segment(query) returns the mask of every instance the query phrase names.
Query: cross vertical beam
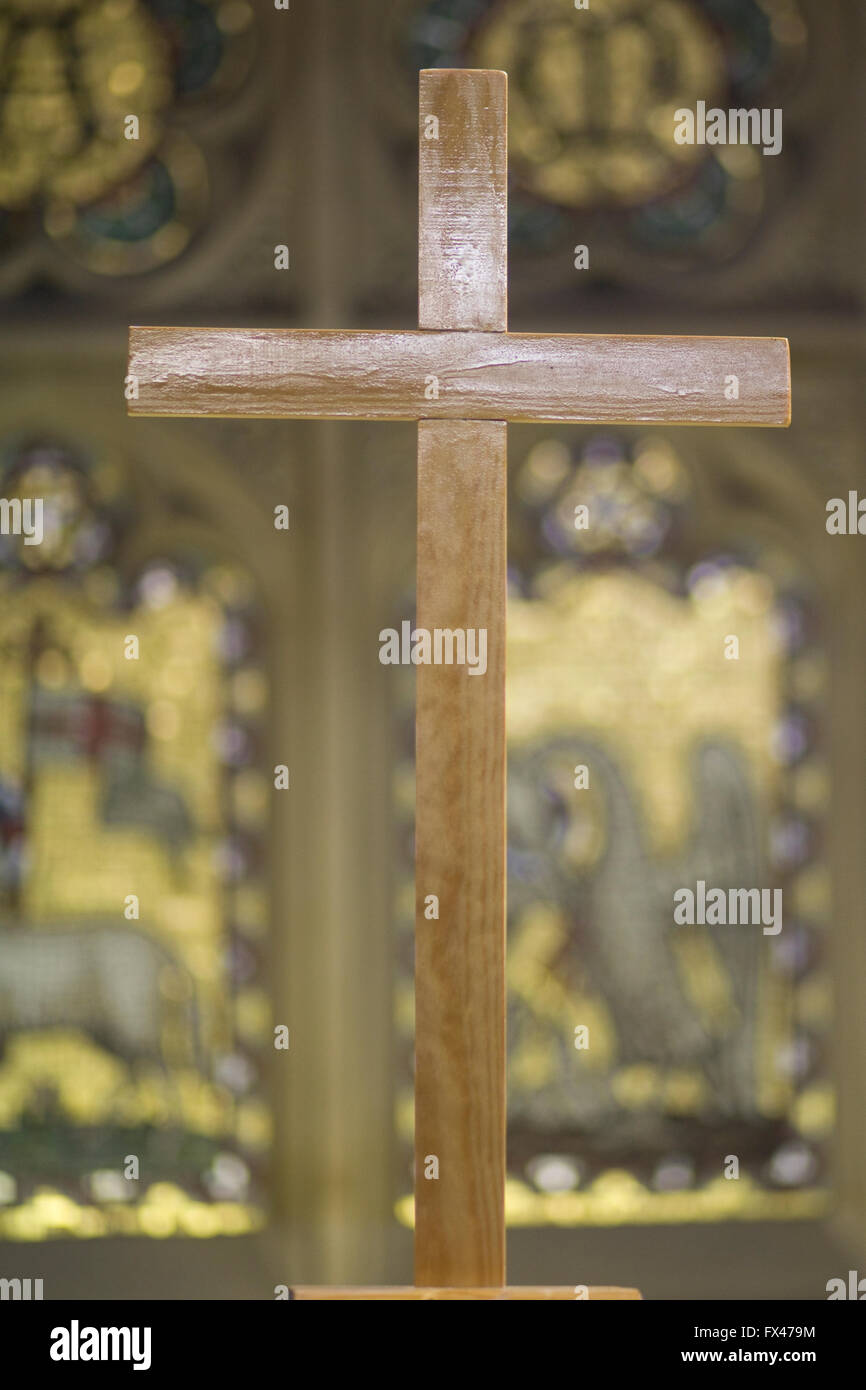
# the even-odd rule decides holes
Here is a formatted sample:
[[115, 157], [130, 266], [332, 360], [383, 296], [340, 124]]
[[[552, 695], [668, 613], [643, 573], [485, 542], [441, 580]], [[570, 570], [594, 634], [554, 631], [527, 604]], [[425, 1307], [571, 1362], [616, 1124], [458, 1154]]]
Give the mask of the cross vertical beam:
[[[420, 419], [418, 434], [417, 626], [486, 631], [487, 671], [471, 676], [466, 665], [421, 665], [417, 671], [416, 800], [415, 1285], [494, 1288], [505, 1284], [505, 778], [506, 424], [500, 421]], [[507, 325], [507, 170], [506, 75], [496, 71], [432, 70], [420, 74], [419, 329], [504, 332]], [[425, 917], [425, 901], [434, 893], [439, 899], [438, 920]]]

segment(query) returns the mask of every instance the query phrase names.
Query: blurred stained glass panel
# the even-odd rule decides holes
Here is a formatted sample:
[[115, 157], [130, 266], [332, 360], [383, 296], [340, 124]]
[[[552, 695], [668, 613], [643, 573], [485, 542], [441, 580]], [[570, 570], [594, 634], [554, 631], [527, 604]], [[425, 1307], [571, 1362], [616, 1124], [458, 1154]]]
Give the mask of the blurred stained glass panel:
[[0, 254], [17, 255], [28, 249], [51, 265], [59, 257], [99, 275], [114, 276], [148, 272], [177, 258], [203, 224], [210, 203], [207, 146], [210, 102], [224, 106], [247, 78], [255, 53], [254, 9], [246, 0], [0, 0]]
[[[536, 440], [512, 475], [507, 677], [508, 791], [508, 1214], [511, 1222], [605, 1223], [813, 1216], [826, 1202], [824, 1144], [833, 1120], [826, 1063], [830, 995], [824, 941], [829, 912], [821, 823], [829, 792], [820, 739], [824, 668], [811, 592], [787, 554], [745, 543], [708, 551], [701, 541], [687, 460], [665, 439], [588, 433], [571, 443], [558, 436]], [[398, 895], [396, 1026], [402, 1039], [396, 1121], [402, 1145], [412, 1143], [412, 681], [406, 673], [401, 720], [403, 754], [395, 786], [403, 869]], [[759, 925], [677, 926], [673, 893], [701, 880], [710, 888], [781, 888], [784, 926], [772, 935]], [[397, 1210], [410, 1220], [411, 1198], [402, 1197]]]
[[179, 546], [134, 560], [137, 505], [122, 462], [56, 439], [7, 440], [0, 459], [0, 493], [10, 502], [42, 502], [40, 544], [4, 525], [0, 556], [0, 1237], [11, 1238], [122, 1233], [208, 1235], [248, 1231], [262, 1222], [271, 1118], [260, 1075], [271, 1019], [263, 978], [267, 910], [261, 875], [267, 788], [259, 762], [260, 729], [268, 692], [260, 661], [256, 599], [246, 573], [197, 547]]
[[678, 144], [673, 138], [674, 112], [703, 100], [708, 108], [776, 107], [802, 78], [808, 31], [798, 0], [594, 0], [584, 8], [557, 0], [420, 0], [403, 25], [402, 45], [408, 67], [490, 67], [509, 73], [510, 242], [513, 250], [540, 255], [561, 254], [575, 238], [588, 242], [607, 273], [627, 274], [623, 251], [645, 271], [651, 261], [680, 267], [721, 264], [744, 249], [768, 211], [768, 187], [774, 187], [778, 204], [783, 192], [769, 181], [781, 178], [777, 163], [751, 147]]

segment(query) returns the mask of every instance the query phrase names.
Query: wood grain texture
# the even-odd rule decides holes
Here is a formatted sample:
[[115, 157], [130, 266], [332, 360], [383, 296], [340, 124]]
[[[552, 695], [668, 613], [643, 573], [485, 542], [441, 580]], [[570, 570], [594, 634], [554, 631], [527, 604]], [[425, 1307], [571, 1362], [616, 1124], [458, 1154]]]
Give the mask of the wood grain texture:
[[[418, 432], [417, 620], [418, 627], [485, 630], [486, 672], [472, 677], [466, 666], [418, 666], [416, 718], [415, 1143], [415, 1284], [430, 1289], [489, 1286], [501, 1289], [505, 1282], [505, 778], [506, 424], [472, 420], [420, 422]], [[503, 340], [507, 310], [507, 79], [501, 72], [425, 71], [420, 77], [419, 246], [419, 325], [425, 331], [410, 338], [428, 351], [432, 337], [442, 341], [446, 360], [464, 338]], [[429, 365], [418, 379], [425, 408], [436, 370]], [[431, 893], [439, 899], [438, 919], [427, 919], [424, 902]], [[438, 139], [425, 139], [427, 117], [436, 117]], [[429, 1155], [438, 1159], [438, 1178], [424, 1175]]]
[[[321, 331], [155, 328], [131, 328], [129, 373], [138, 380], [138, 399], [128, 402], [131, 414], [278, 418], [485, 419], [524, 421], [786, 426], [790, 421], [790, 371], [787, 339], [772, 338], [520, 334], [438, 331]], [[727, 400], [724, 391], [731, 375], [738, 377], [739, 399]]]
[[404, 1286], [343, 1288], [335, 1286], [300, 1286], [290, 1290], [290, 1298], [300, 1301], [565, 1301], [573, 1302], [600, 1301], [641, 1301], [641, 1294], [636, 1289], [607, 1286], [589, 1287], [583, 1298], [577, 1298], [574, 1286], [529, 1286], [462, 1288], [440, 1287], [408, 1287]]
[[[486, 630], [487, 673], [472, 676], [465, 665], [418, 666], [416, 730], [415, 1145], [415, 1284], [423, 1286], [502, 1286], [505, 1281], [505, 777], [506, 425], [502, 422], [420, 422], [418, 433], [417, 627]], [[424, 917], [428, 894], [439, 898], [438, 921]], [[425, 1178], [425, 1162], [433, 1154], [439, 1161], [439, 1177]]]
[[505, 330], [507, 326], [507, 75], [502, 71], [436, 69], [420, 72], [419, 107], [419, 267], [418, 324], [425, 329]]

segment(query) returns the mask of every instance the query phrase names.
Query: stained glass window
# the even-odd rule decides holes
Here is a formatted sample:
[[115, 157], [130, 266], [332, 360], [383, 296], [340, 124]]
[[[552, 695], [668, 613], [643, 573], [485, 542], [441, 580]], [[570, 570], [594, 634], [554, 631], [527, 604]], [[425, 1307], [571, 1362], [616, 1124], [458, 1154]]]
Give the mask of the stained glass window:
[[[749, 146], [711, 147], [673, 141], [673, 112], [704, 100], [708, 108], [776, 107], [801, 77], [807, 30], [798, 0], [594, 0], [584, 9], [556, 0], [426, 0], [402, 23], [402, 40], [407, 67], [491, 67], [509, 72], [510, 243], [514, 251], [547, 252], [566, 248], [570, 238], [585, 242], [597, 225], [605, 231], [601, 241], [619, 240], [632, 258], [640, 252], [681, 266], [722, 262], [744, 246], [766, 212], [769, 188], [780, 204], [778, 163]], [[603, 224], [586, 221], [592, 208], [605, 212]], [[629, 267], [615, 259], [618, 274]], [[791, 124], [788, 139], [799, 140]]]
[[42, 501], [41, 544], [4, 527], [0, 569], [0, 1237], [25, 1239], [122, 1233], [206, 1235], [250, 1231], [262, 1222], [270, 1115], [261, 1080], [262, 1050], [270, 1041], [269, 1000], [262, 982], [267, 926], [261, 843], [268, 787], [260, 769], [260, 724], [267, 697], [254, 592], [245, 571], [198, 544], [159, 549], [160, 503], [133, 485], [123, 459], [85, 452], [62, 439], [7, 440], [0, 457], [0, 492], [5, 500]]
[[101, 275], [126, 275], [154, 269], [178, 257], [201, 226], [208, 207], [209, 175], [205, 150], [208, 115], [238, 89], [249, 72], [254, 53], [253, 11], [247, 0], [0, 0], [0, 254], [18, 258], [28, 245], [32, 263], [41, 258], [47, 242], [71, 261]]
[[[826, 1053], [831, 1004], [824, 944], [830, 906], [820, 827], [829, 792], [820, 732], [824, 669], [813, 596], [801, 571], [784, 550], [732, 535], [712, 545], [686, 456], [664, 437], [585, 434], [536, 438], [512, 473], [507, 681], [508, 790], [508, 1215], [511, 1223], [605, 1223], [811, 1216], [825, 1205], [823, 1144], [833, 1119]], [[405, 672], [395, 793], [403, 868], [398, 897], [396, 1024], [401, 1041], [396, 1124], [404, 1147], [412, 1133], [412, 687]], [[783, 928], [678, 926], [673, 918], [674, 892], [702, 881], [712, 887], [782, 889]], [[399, 1215], [411, 1220], [407, 1165], [399, 1173]]]

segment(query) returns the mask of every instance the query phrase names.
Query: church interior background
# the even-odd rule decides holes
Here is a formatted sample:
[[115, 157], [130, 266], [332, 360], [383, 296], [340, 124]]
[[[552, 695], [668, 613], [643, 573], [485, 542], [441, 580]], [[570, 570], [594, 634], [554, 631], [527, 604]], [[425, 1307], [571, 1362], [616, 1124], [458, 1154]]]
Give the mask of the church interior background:
[[[509, 443], [509, 1176], [507, 1198], [511, 1283], [632, 1283], [650, 1297], [824, 1298], [826, 1282], [866, 1258], [866, 854], [866, 634], [859, 609], [866, 570], [862, 538], [826, 534], [826, 501], [866, 487], [863, 393], [862, 13], [844, 0], [595, 0], [581, 13], [563, 0], [295, 0], [287, 11], [266, 0], [0, 0], [0, 465], [3, 496], [46, 498], [44, 544], [0, 537], [0, 1272], [45, 1278], [45, 1297], [272, 1297], [276, 1282], [411, 1282], [413, 683], [411, 673], [378, 664], [379, 630], [413, 614], [415, 429], [408, 425], [126, 419], [123, 389], [127, 323], [409, 328], [416, 322], [417, 70], [434, 65], [505, 68], [510, 82], [510, 322], [514, 330], [778, 334], [791, 339], [795, 413], [790, 431], [512, 426]], [[673, 886], [695, 881], [782, 886], [786, 921], [779, 936], [674, 935], [668, 907]], [[673, 144], [669, 113], [697, 102], [784, 110], [784, 152]], [[741, 657], [721, 679], [709, 654], [735, 630]], [[598, 775], [575, 795], [573, 770], [590, 759]], [[577, 532], [569, 520], [584, 501], [599, 524]], [[140, 115], [140, 139], [122, 138], [126, 113]], [[139, 635], [141, 660], [123, 660], [127, 633]], [[574, 1048], [575, 1024], [590, 1025], [593, 1047]], [[289, 1051], [274, 1051], [275, 1025], [290, 1028]], [[275, 765], [290, 768], [290, 789], [274, 790]], [[128, 1154], [140, 1157], [139, 1181], [122, 1176]]]

